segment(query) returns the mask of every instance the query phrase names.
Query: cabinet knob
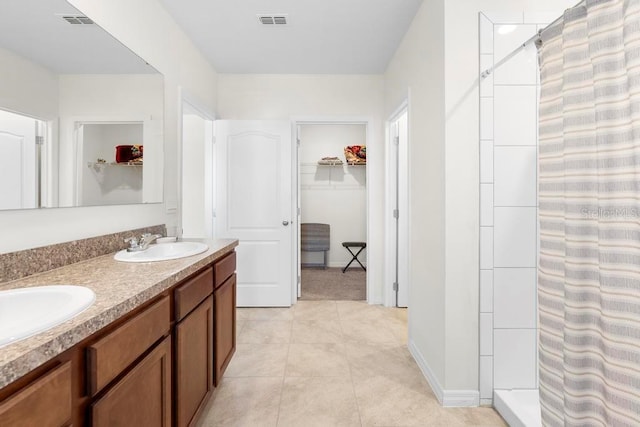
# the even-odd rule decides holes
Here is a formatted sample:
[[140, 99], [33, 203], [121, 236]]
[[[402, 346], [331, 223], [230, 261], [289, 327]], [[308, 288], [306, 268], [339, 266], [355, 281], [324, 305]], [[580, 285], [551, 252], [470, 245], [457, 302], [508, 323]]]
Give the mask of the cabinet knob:
[[282, 223], [284, 226], [288, 226], [289, 225], [289, 221], [284, 220]]

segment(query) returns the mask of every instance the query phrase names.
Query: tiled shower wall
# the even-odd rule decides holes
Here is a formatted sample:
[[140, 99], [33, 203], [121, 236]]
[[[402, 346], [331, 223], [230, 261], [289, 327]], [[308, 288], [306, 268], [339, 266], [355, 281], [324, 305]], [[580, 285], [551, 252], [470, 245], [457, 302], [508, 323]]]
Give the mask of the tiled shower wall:
[[[480, 175], [480, 396], [482, 404], [492, 404], [493, 389], [537, 389], [537, 315], [536, 276], [538, 236], [537, 225], [537, 100], [539, 87], [536, 47], [532, 44], [481, 81], [480, 96]], [[480, 71], [487, 69], [536, 33], [540, 26], [536, 24], [525, 24], [525, 16], [499, 21], [480, 14]]]

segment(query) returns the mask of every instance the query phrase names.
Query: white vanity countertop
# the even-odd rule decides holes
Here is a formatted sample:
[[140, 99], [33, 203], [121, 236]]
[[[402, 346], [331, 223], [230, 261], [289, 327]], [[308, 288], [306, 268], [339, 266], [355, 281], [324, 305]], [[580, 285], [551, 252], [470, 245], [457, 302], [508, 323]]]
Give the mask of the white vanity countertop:
[[174, 260], [144, 263], [130, 263], [114, 261], [112, 253], [13, 281], [0, 284], [0, 290], [37, 286], [62, 284], [86, 286], [94, 291], [96, 295], [95, 302], [87, 309], [72, 319], [43, 332], [0, 348], [0, 388], [4, 387], [78, 343], [176, 284], [234, 249], [238, 244], [238, 240], [192, 240], [206, 242], [210, 248], [201, 254]]

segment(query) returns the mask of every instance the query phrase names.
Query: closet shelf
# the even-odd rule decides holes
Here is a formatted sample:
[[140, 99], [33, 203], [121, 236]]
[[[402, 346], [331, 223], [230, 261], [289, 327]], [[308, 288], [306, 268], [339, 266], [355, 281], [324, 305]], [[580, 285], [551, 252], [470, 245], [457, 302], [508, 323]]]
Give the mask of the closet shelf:
[[138, 162], [118, 163], [113, 162], [109, 163], [95, 162], [88, 162], [88, 167], [92, 168], [93, 167], [142, 167], [143, 163]]

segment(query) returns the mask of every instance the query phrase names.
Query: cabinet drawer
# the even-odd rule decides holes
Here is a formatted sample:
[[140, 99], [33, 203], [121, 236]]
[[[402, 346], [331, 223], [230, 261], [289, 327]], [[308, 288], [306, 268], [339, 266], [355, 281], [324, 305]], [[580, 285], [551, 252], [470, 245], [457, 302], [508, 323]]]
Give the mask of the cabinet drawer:
[[197, 306], [208, 296], [213, 293], [213, 269], [209, 268], [204, 271], [177, 288], [175, 291], [175, 312], [176, 322], [182, 319]]
[[15, 427], [27, 427], [31, 426], [48, 427], [59, 427], [70, 423], [72, 408], [71, 383], [71, 362], [67, 362], [40, 378], [0, 404], [0, 424]]
[[163, 336], [169, 332], [170, 326], [170, 304], [168, 296], [160, 300], [101, 339], [87, 347], [89, 392], [93, 396], [127, 368], [133, 362]]
[[91, 426], [96, 427], [130, 426], [143, 427], [171, 427], [171, 337], [167, 338], [159, 344], [142, 360], [92, 405], [91, 410]]
[[214, 264], [215, 282], [215, 288], [217, 288], [223, 284], [236, 270], [236, 255], [235, 250], [228, 255]]

